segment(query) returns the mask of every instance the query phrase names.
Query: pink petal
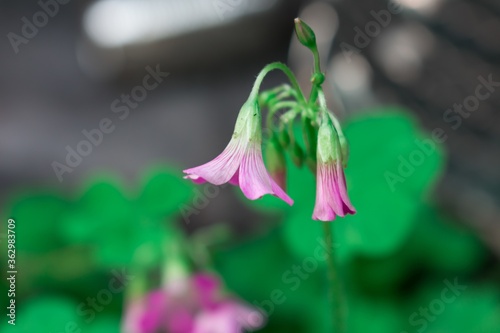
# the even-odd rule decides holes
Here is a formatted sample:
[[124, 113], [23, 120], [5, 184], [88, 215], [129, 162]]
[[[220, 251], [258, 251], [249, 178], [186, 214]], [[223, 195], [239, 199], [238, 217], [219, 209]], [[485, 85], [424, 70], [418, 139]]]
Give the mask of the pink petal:
[[264, 321], [262, 314], [257, 311], [233, 301], [225, 301], [218, 306], [217, 308], [200, 313], [196, 318], [194, 333], [242, 333], [244, 329], [255, 329], [259, 328], [263, 325]]
[[273, 192], [275, 196], [281, 199], [291, 206], [292, 206], [294, 202], [279, 185], [271, 178], [271, 183]]
[[239, 169], [238, 169], [233, 176], [229, 181], [230, 184], [237, 186], [239, 186]]
[[286, 170], [283, 169], [283, 170], [272, 172], [270, 172], [271, 179], [275, 181], [278, 186], [285, 191], [286, 189]]
[[217, 292], [220, 286], [220, 283], [216, 276], [211, 275], [207, 274], [198, 274], [193, 277], [193, 283], [197, 292], [198, 297], [202, 307], [207, 308], [213, 307], [216, 303]]
[[355, 210], [348, 197], [343, 169], [340, 163], [332, 164], [318, 164], [316, 202], [313, 214], [313, 219], [323, 221], [333, 221], [338, 216], [343, 217], [348, 214], [354, 214]]
[[262, 156], [260, 145], [249, 146], [243, 158], [239, 172], [239, 183], [242, 191], [248, 199], [253, 200], [261, 198], [264, 194], [272, 194], [282, 199], [290, 205], [292, 205], [293, 201], [270, 177], [265, 167]]
[[343, 171], [343, 167], [340, 163], [336, 168], [337, 170], [337, 178], [339, 191], [343, 206], [343, 211], [347, 214], [354, 214], [357, 212], [356, 211], [349, 199], [347, 192], [347, 188], [346, 184], [345, 175]]
[[162, 325], [164, 313], [167, 307], [167, 297], [165, 293], [161, 290], [157, 290], [152, 292], [147, 296], [145, 304], [146, 304], [143, 315], [140, 321], [141, 332], [148, 333], [153, 333], [157, 331]]
[[145, 332], [141, 324], [144, 315], [146, 311], [145, 304], [144, 300], [133, 300], [128, 303], [125, 311], [125, 315], [123, 319], [122, 329], [124, 333], [143, 333]]
[[241, 162], [248, 143], [242, 140], [235, 140], [233, 139], [219, 156], [209, 162], [197, 167], [184, 170], [187, 175], [186, 177], [198, 183], [202, 179], [216, 185], [221, 185], [228, 182], [236, 172]]
[[[206, 180], [203, 178], [193, 174], [192, 174], [182, 177], [185, 179], [189, 179], [193, 181], [193, 182], [197, 184], [201, 184], [206, 183]], [[186, 170], [183, 171], [186, 172]]]
[[[195, 319], [192, 313], [192, 311], [181, 304], [177, 304], [176, 303], [177, 307], [170, 309], [165, 315], [167, 332], [172, 333], [191, 333], [195, 324]], [[163, 332], [163, 329], [158, 331]]]
[[235, 301], [231, 302], [225, 302], [228, 303], [233, 303], [228, 305], [232, 307], [232, 317], [237, 318], [238, 323], [247, 330], [254, 330], [260, 328], [264, 325], [265, 321], [264, 315], [258, 310], [242, 304]]

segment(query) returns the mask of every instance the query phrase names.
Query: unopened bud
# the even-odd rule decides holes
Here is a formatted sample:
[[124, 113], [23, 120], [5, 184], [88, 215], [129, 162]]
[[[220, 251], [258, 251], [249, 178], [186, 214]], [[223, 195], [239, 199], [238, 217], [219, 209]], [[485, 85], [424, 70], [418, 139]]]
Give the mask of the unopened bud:
[[296, 35], [301, 44], [309, 48], [310, 49], [316, 48], [316, 38], [314, 32], [311, 27], [310, 27], [299, 18], [294, 19], [295, 25], [295, 29]]
[[268, 169], [270, 174], [273, 179], [282, 189], [286, 191], [286, 162], [285, 155], [283, 149], [278, 140], [276, 136], [273, 136], [268, 142], [265, 153], [267, 169]]
[[303, 164], [305, 159], [305, 155], [303, 150], [300, 146], [296, 141], [294, 141], [289, 148], [290, 150], [290, 154], [293, 162], [296, 166], [300, 168]]
[[290, 141], [290, 136], [287, 128], [282, 128], [279, 133], [278, 135], [279, 141], [284, 150], [285, 149], [289, 146], [291, 139]]

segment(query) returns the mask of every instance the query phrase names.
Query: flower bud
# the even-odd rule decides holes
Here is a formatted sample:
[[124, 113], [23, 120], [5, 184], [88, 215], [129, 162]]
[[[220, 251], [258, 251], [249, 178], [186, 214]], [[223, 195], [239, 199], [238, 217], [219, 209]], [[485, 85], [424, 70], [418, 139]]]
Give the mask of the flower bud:
[[305, 159], [305, 155], [303, 150], [300, 146], [296, 141], [294, 141], [289, 148], [290, 150], [290, 154], [293, 162], [296, 166], [300, 168], [303, 164]]
[[284, 152], [282, 147], [279, 142], [277, 137], [273, 136], [268, 142], [266, 148], [265, 154], [267, 167], [272, 178], [282, 189], [286, 191], [286, 161]]
[[316, 48], [316, 38], [313, 30], [305, 23], [299, 18], [294, 19], [295, 25], [295, 29], [296, 35], [301, 44], [305, 46], [310, 49], [312, 49]]
[[285, 149], [289, 146], [291, 139], [290, 141], [290, 136], [287, 128], [282, 128], [278, 134], [279, 143], [280, 143], [284, 150]]

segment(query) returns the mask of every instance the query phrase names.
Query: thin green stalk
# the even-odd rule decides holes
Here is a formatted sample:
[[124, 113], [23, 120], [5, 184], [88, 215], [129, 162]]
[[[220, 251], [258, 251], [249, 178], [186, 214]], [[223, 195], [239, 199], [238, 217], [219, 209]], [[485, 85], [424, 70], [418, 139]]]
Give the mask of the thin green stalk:
[[[323, 75], [323, 74], [321, 70], [321, 66], [319, 52], [316, 46], [311, 50], [314, 58], [314, 71], [313, 78], [317, 75]], [[315, 82], [312, 79], [312, 85], [310, 94], [309, 99], [309, 105], [313, 105], [315, 104], [318, 97], [318, 93], [321, 88], [322, 81], [321, 83]]]
[[336, 333], [345, 333], [344, 312], [344, 301], [337, 264], [333, 250], [333, 234], [331, 226], [329, 222], [323, 222], [324, 239], [327, 247], [327, 258], [329, 291], [329, 299], [332, 309], [332, 316], [334, 331]]
[[263, 68], [259, 74], [256, 79], [250, 95], [257, 99], [259, 89], [266, 75], [270, 72], [274, 70], [281, 70], [288, 78], [294, 90], [296, 90], [299, 94], [298, 98], [300, 103], [306, 104], [306, 100], [304, 96], [296, 78], [294, 74], [287, 65], [279, 62], [275, 62], [270, 64], [269, 64]]

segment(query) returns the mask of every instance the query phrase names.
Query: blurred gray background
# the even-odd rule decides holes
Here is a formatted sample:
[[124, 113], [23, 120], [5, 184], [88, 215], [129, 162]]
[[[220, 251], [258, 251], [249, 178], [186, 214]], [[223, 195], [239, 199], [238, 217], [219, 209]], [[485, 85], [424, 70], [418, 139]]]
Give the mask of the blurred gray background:
[[[294, 17], [299, 15], [317, 31], [325, 68], [336, 75], [328, 77], [331, 94], [337, 96], [342, 118], [378, 105], [400, 105], [410, 109], [428, 130], [445, 126], [448, 117], [456, 116], [453, 106], [474, 95], [481, 77], [500, 83], [500, 2], [493, 0], [398, 0], [402, 10], [395, 14], [388, 12], [395, 1], [376, 0], [326, 1], [273, 0], [113, 0], [85, 1], [73, 0], [5, 1], [0, 2], [0, 25], [2, 37], [0, 55], [0, 207], [11, 194], [21, 188], [48, 186], [70, 193], [80, 186], [83, 179], [98, 172], [117, 174], [133, 183], [144, 169], [156, 164], [168, 164], [180, 169], [205, 162], [217, 155], [228, 142], [239, 107], [246, 99], [256, 74], [267, 63], [274, 61], [288, 62], [306, 85], [310, 71], [310, 57], [292, 39]], [[440, 203], [475, 227], [489, 244], [500, 254], [500, 191], [500, 87], [493, 86], [491, 93], [468, 118], [462, 118], [445, 143], [450, 158], [446, 174], [435, 194]], [[59, 180], [53, 169], [53, 162], [65, 163], [68, 147], [74, 150], [85, 137], [82, 131], [96, 129], [104, 118], [111, 119], [114, 128], [79, 164]], [[231, 190], [223, 189], [224, 200], [215, 200], [197, 217], [204, 222], [230, 220], [245, 226], [246, 218]], [[141, 90], [148, 66], [170, 74], [152, 91]], [[130, 113], [116, 112], [124, 95], [138, 94], [142, 91], [148, 94], [128, 108]], [[276, 73], [265, 82], [270, 87], [283, 79]]]

